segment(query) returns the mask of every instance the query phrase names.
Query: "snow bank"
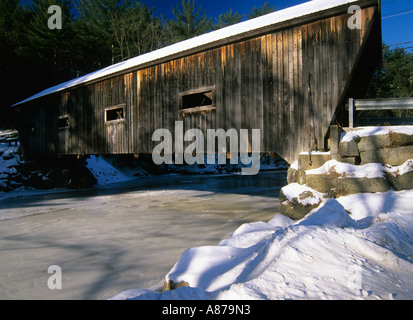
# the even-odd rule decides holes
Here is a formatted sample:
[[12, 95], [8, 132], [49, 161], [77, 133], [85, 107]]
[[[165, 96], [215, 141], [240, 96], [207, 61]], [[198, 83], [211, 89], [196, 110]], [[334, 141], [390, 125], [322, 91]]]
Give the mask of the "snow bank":
[[20, 166], [20, 161], [18, 153], [18, 147], [12, 147], [4, 146], [6, 145], [0, 143], [0, 174], [4, 175], [9, 174], [17, 174], [16, 167]]
[[322, 174], [327, 175], [332, 173], [336, 173], [344, 177], [349, 178], [384, 178], [384, 168], [381, 164], [377, 163], [371, 163], [363, 165], [354, 165], [337, 161], [338, 160], [329, 160], [322, 166], [316, 169], [306, 170], [306, 175], [317, 174]]
[[333, 228], [345, 228], [354, 226], [354, 220], [352, 220], [348, 212], [344, 208], [337, 200], [333, 199], [328, 199], [327, 201], [322, 203], [318, 208], [314, 210], [308, 215], [300, 221], [297, 225], [304, 226], [317, 226]]
[[22, 176], [20, 172], [20, 168], [21, 162], [19, 154], [19, 145], [17, 141], [18, 132], [14, 130], [0, 130], [0, 200], [4, 197], [5, 193], [8, 192], [17, 190], [21, 191], [23, 188], [22, 180]]
[[392, 132], [413, 135], [413, 126], [371, 126], [367, 127], [360, 127], [352, 130], [348, 132], [343, 132], [341, 135], [341, 142], [348, 142], [352, 141], [355, 137], [362, 137], [374, 135], [388, 135]]
[[298, 161], [294, 161], [291, 165], [290, 168], [298, 171], [299, 170], [299, 166]]
[[302, 220], [297, 222], [280, 215], [275, 216], [269, 223], [259, 222], [242, 226], [217, 246], [201, 247], [186, 250], [166, 278], [175, 282], [186, 281], [191, 287], [182, 287], [175, 291], [162, 293], [148, 290], [134, 290], [121, 293], [112, 299], [413, 299], [413, 209], [411, 205], [413, 198], [413, 191], [390, 191], [386, 193], [364, 194], [357, 194], [337, 199], [329, 199]]
[[[403, 175], [409, 172], [413, 171], [413, 159], [409, 159], [403, 164], [399, 166], [383, 165], [379, 163], [371, 163], [363, 165], [354, 165], [333, 160], [328, 161], [322, 166], [316, 169], [306, 170], [306, 175], [316, 174], [327, 175], [337, 173], [335, 174], [341, 175], [337, 178], [384, 178], [386, 174], [391, 174], [394, 176], [398, 176]], [[297, 190], [291, 190], [294, 194]]]
[[[140, 176], [167, 174], [199, 175], [206, 174], [238, 174], [245, 166], [240, 161], [235, 165], [227, 163], [222, 165], [218, 164], [218, 154], [215, 164], [196, 165], [177, 165], [173, 164], [169, 165], [157, 165], [153, 164], [152, 159], [144, 158], [133, 161], [129, 159], [124, 160], [113, 157], [91, 156], [87, 161], [87, 167], [92, 173], [98, 181], [98, 185], [106, 185], [112, 183], [117, 183], [136, 179]], [[281, 157], [271, 158], [267, 153], [261, 157], [260, 166], [260, 171], [271, 170], [286, 170], [289, 166]]]
[[[113, 166], [101, 156], [91, 156], [87, 161], [87, 167], [95, 177], [99, 185], [106, 185], [106, 184], [122, 182], [132, 180], [137, 178], [132, 174], [128, 174], [121, 171], [117, 169]], [[133, 172], [136, 173], [136, 171]]]

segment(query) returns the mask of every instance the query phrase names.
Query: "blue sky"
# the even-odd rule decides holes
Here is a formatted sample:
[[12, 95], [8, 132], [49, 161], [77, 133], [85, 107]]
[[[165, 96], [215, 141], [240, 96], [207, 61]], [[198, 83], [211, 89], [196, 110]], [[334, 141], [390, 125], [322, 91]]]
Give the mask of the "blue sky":
[[[402, 45], [399, 47], [413, 47], [413, 1], [411, 0], [382, 0], [382, 11], [383, 41], [390, 45], [412, 41], [411, 43]], [[228, 11], [232, 9], [240, 14], [248, 14], [251, 9], [255, 6], [260, 6], [266, 1], [272, 6], [277, 8], [278, 10], [293, 6], [301, 3], [308, 2], [307, 0], [219, 0], [196, 0], [196, 4], [207, 10], [207, 15], [215, 18], [220, 14]], [[155, 8], [155, 14], [161, 12], [165, 15], [171, 14], [171, 7], [182, 0], [143, 0], [147, 5]], [[408, 48], [409, 51], [413, 51], [413, 48]]]
[[[382, 0], [382, 11], [383, 41], [390, 45], [405, 43], [399, 46], [407, 49], [408, 51], [413, 52], [413, 0]], [[215, 23], [215, 17], [232, 9], [240, 14], [247, 15], [254, 6], [260, 6], [266, 1], [268, 1], [271, 6], [275, 7], [279, 10], [302, 3], [307, 2], [306, 0], [196, 0], [196, 7], [200, 6], [207, 11], [207, 15], [213, 18]], [[155, 15], [160, 16], [161, 12], [166, 18], [173, 18], [171, 8], [182, 0], [139, 0], [150, 7], [154, 7], [155, 11]], [[30, 3], [30, 0], [22, 0], [23, 3]]]
[[382, 0], [382, 21], [383, 41], [390, 45], [401, 43], [411, 42], [398, 47], [404, 47], [407, 51], [413, 52], [413, 0]]

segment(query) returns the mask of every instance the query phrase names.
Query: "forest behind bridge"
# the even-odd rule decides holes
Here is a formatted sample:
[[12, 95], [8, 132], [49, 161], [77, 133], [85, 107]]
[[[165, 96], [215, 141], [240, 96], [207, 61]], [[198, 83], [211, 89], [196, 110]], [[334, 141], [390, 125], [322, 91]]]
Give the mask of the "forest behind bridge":
[[[76, 1], [60, 0], [33, 0], [31, 5], [23, 5], [21, 0], [2, 0], [0, 4], [0, 70], [3, 80], [0, 90], [2, 98], [0, 102], [0, 127], [9, 128], [14, 127], [14, 113], [10, 106], [44, 89], [111, 65], [183, 40], [272, 12], [277, 9], [265, 2], [260, 6], [253, 6], [248, 14], [239, 14], [236, 7], [215, 17], [209, 16], [207, 11], [194, 0], [177, 0], [176, 5], [171, 7], [171, 20], [163, 16], [155, 16], [153, 7], [148, 7], [145, 3], [132, 0], [95, 0], [91, 1], [81, 0]], [[377, 73], [371, 88], [369, 96], [373, 98], [388, 97], [413, 97], [413, 55], [402, 48], [392, 48], [384, 44], [383, 57], [383, 64]], [[49, 29], [48, 22], [51, 16], [47, 9], [52, 5], [57, 5], [61, 8], [62, 26], [61, 30]]]

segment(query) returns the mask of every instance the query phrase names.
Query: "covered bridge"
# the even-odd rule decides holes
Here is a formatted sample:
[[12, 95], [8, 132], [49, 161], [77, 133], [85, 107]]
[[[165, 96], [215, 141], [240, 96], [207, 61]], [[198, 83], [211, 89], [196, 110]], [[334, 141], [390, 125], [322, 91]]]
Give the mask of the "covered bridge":
[[[261, 152], [274, 152], [289, 162], [296, 160], [299, 152], [328, 148], [329, 125], [346, 122], [344, 108], [347, 98], [363, 98], [381, 59], [381, 13], [379, 0], [314, 0], [190, 39], [131, 59], [45, 90], [13, 106], [18, 111], [19, 127], [23, 152], [28, 159], [40, 159], [76, 155], [113, 154], [150, 154], [158, 143], [151, 140], [156, 129], [164, 128], [174, 132], [175, 121], [183, 121], [185, 130], [199, 128], [206, 134], [206, 129], [261, 129]], [[353, 5], [359, 6], [362, 11], [353, 11]]]

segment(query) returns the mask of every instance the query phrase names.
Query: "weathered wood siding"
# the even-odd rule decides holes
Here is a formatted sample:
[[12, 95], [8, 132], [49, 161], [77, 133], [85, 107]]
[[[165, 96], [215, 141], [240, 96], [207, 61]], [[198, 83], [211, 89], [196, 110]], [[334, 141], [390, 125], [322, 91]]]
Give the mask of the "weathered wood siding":
[[[38, 131], [45, 139], [29, 146], [31, 153], [55, 153], [59, 155], [82, 154], [129, 154], [150, 153], [159, 142], [152, 142], [152, 135], [156, 129], [164, 128], [174, 132], [175, 121], [180, 120], [184, 121], [184, 130], [199, 128], [206, 134], [206, 129], [261, 129], [261, 152], [275, 152], [290, 162], [294, 161], [300, 152], [313, 148], [316, 140], [318, 148], [323, 148], [330, 124], [348, 92], [354, 74], [363, 67], [359, 63], [363, 48], [376, 30], [373, 26], [378, 17], [376, 6], [363, 9], [363, 21], [361, 30], [347, 28], [349, 14], [343, 14], [288, 28], [267, 33], [263, 35], [229, 44], [149, 67], [59, 94], [60, 100], [54, 107], [38, 108], [37, 116], [39, 129], [47, 123], [49, 135], [55, 135], [48, 140], [45, 133]], [[203, 88], [213, 88], [215, 110], [180, 115], [180, 93]], [[119, 105], [124, 105], [124, 119], [105, 122], [105, 109]], [[70, 128], [56, 128], [57, 117], [70, 116]], [[375, 61], [380, 52], [375, 52]], [[381, 37], [375, 37], [378, 43]]]
[[[324, 148], [324, 140], [336, 109], [348, 86], [351, 74], [356, 67], [361, 48], [366, 41], [371, 29], [375, 11], [374, 7], [363, 10], [363, 30], [352, 30], [347, 27], [349, 15], [343, 15], [270, 34], [204, 52], [140, 71], [138, 73], [139, 119], [140, 124], [139, 137], [135, 137], [133, 141], [140, 141], [140, 147], [133, 150], [135, 153], [146, 152], [150, 153], [157, 142], [152, 143], [151, 138], [154, 131], [159, 128], [167, 128], [173, 130], [175, 120], [183, 120], [185, 129], [198, 128], [206, 133], [206, 129], [262, 129], [261, 138], [262, 151], [275, 152], [290, 161], [297, 157], [297, 152], [308, 150], [310, 142], [313, 149], [315, 135], [319, 148]], [[179, 108], [178, 93], [206, 87], [215, 87], [215, 98], [216, 111], [189, 114], [182, 118], [178, 116]]]
[[[100, 82], [62, 94], [61, 97], [59, 116], [69, 116], [70, 120], [70, 127], [66, 128], [58, 129], [59, 135], [59, 155], [112, 154], [127, 154], [131, 152], [132, 148], [132, 142], [130, 135], [133, 129], [134, 117], [132, 110], [136, 109], [136, 80], [134, 81], [133, 74], [128, 74], [123, 76]], [[105, 121], [105, 111], [117, 106], [122, 106], [124, 109], [124, 118], [119, 120], [111, 121]]]
[[21, 107], [17, 109], [17, 119], [19, 120], [18, 127], [22, 150], [25, 156], [29, 159], [41, 157], [54, 157], [57, 153], [57, 135], [56, 118], [58, 114], [57, 106], [59, 102], [58, 99], [60, 97], [56, 96], [50, 96], [30, 104], [31, 105], [23, 108]]

